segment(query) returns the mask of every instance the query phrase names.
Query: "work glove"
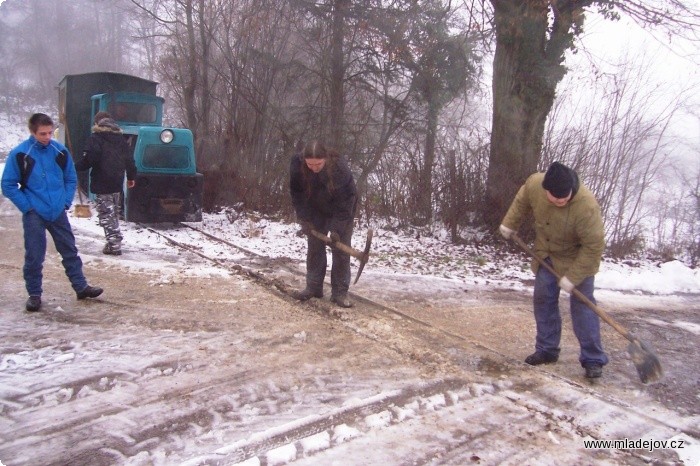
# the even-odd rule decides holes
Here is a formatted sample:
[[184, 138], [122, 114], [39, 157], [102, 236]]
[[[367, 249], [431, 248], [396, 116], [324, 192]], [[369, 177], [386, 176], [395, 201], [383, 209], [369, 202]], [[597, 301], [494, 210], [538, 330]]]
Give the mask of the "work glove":
[[340, 242], [340, 237], [338, 233], [334, 231], [332, 231], [329, 236], [332, 242], [335, 243]]
[[568, 293], [571, 293], [575, 287], [573, 283], [565, 276], [560, 279], [558, 284], [560, 288]]
[[515, 231], [511, 229], [502, 224], [499, 227], [499, 231], [502, 236], [506, 239], [510, 239], [512, 235]]
[[311, 222], [304, 220], [302, 220], [298, 223], [300, 223], [302, 233], [303, 233], [308, 236], [312, 235], [312, 231], [314, 228], [313, 224]]

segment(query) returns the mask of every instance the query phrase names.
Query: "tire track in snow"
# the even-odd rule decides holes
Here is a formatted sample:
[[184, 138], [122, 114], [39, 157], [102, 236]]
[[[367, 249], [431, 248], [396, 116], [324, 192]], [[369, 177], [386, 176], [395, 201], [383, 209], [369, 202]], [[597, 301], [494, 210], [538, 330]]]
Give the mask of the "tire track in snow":
[[[524, 366], [520, 361], [514, 361], [495, 350], [422, 320], [413, 317], [359, 295], [351, 293], [354, 299], [366, 305], [352, 310], [352, 314], [346, 311], [329, 312], [324, 303], [313, 300], [307, 304], [337, 317], [357, 333], [380, 343], [424, 364], [437, 365], [452, 371], [456, 362], [444, 357], [444, 351], [431, 351], [441, 347], [445, 351], [447, 344], [438, 340], [448, 338], [452, 345], [468, 345], [470, 350], [479, 354], [476, 360], [487, 361], [492, 357], [507, 366]], [[694, 439], [700, 438], [696, 425], [682, 420], [676, 423], [666, 411], [659, 413], [641, 411], [619, 400], [589, 390], [577, 383], [556, 375], [538, 371], [538, 375], [555, 381], [557, 386], [562, 386], [565, 393], [573, 393], [572, 398], [561, 402], [563, 407], [570, 406], [576, 397], [583, 398], [591, 405], [597, 406], [595, 412], [613, 413], [616, 418], [628, 420], [616, 425], [620, 430], [608, 431], [603, 422], [596, 422], [597, 415], [580, 416], [581, 422], [571, 422], [571, 429], [588, 438], [613, 438], [608, 435], [634, 432], [641, 436], [656, 435], [652, 438], [670, 438], [680, 431]], [[281, 460], [298, 459], [304, 450], [299, 444], [293, 447], [286, 444], [278, 447], [281, 451], [271, 453], [272, 457], [279, 453]], [[526, 407], [530, 410], [551, 419], [551, 412], [546, 406], [557, 398], [549, 393], [542, 401], [541, 407], [535, 409], [531, 403]], [[278, 279], [259, 275], [255, 272], [254, 277], [260, 279], [285, 293], [289, 288], [279, 286]], [[404, 347], [395, 337], [399, 325], [401, 335], [413, 335], [413, 341]], [[239, 248], [235, 245], [188, 225], [191, 230], [202, 232], [208, 238], [229, 246]], [[508, 402], [523, 405], [522, 400], [511, 394]], [[422, 347], [428, 349], [423, 355], [417, 354], [410, 348]], [[260, 460], [260, 454], [254, 455], [263, 464], [268, 464], [266, 452]], [[378, 319], [389, 323], [384, 328], [376, 323]], [[633, 452], [628, 454], [645, 459], [644, 455]], [[218, 464], [215, 457], [208, 459], [216, 462], [207, 464]], [[393, 314], [394, 318], [386, 318], [386, 314]], [[587, 406], [580, 406], [585, 414]], [[538, 383], [538, 392], [543, 387]], [[471, 360], [470, 364], [480, 364]], [[256, 254], [246, 250], [247, 254]]]
[[[658, 425], [650, 429], [646, 419], [636, 418], [623, 410], [612, 410], [602, 401], [590, 395], [577, 403], [590, 403], [588, 414], [573, 417], [564, 407], [570, 396], [579, 397], [575, 390], [561, 390], [560, 383], [550, 391], [546, 389], [547, 381], [540, 379], [533, 396], [529, 390], [526, 396], [509, 382], [481, 383], [462, 380], [448, 380], [422, 386], [415, 386], [365, 399], [320, 414], [299, 419], [251, 434], [246, 438], [183, 462], [180, 466], [223, 465], [254, 465], [273, 466], [285, 464], [311, 465], [330, 464], [347, 455], [348, 464], [507, 464], [549, 464], [556, 456], [558, 464], [643, 464], [662, 460], [672, 462], [677, 458], [673, 451], [659, 451], [651, 455], [629, 450], [583, 450], [583, 440], [598, 438], [601, 433], [594, 423], [600, 412], [619, 418], [619, 426], [643, 438], [671, 438], [675, 432]], [[363, 456], [363, 448], [375, 444], [390, 445], [390, 451], [382, 461], [382, 452], [373, 451]], [[546, 444], [534, 437], [543, 431], [548, 433]], [[435, 427], [431, 434], [426, 434], [426, 425]], [[604, 435], [617, 435], [621, 433], [608, 430]], [[508, 419], [508, 425], [501, 425], [502, 419]]]

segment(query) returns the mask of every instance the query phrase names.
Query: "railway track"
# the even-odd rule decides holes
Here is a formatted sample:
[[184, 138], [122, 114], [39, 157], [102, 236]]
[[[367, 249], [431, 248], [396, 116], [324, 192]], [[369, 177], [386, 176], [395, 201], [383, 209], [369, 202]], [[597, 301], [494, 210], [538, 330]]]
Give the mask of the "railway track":
[[[138, 234], [157, 235], [168, 248], [153, 255], [144, 250], [132, 257], [159, 262], [173, 260], [174, 272], [201, 260], [232, 272], [237, 276], [188, 276], [183, 280], [160, 280], [160, 274], [133, 275], [127, 262], [109, 260], [100, 277], [108, 279], [113, 299], [75, 304], [72, 294], [57, 300], [38, 316], [7, 311], [3, 319], [0, 367], [0, 460], [6, 464], [99, 466], [117, 464], [247, 465], [386, 464], [444, 465], [549, 464], [681, 465], [675, 450], [584, 449], [583, 442], [591, 439], [644, 438], [697, 440], [697, 421], [656, 404], [631, 403], [606, 389], [617, 381], [611, 375], [600, 388], [543, 369], [529, 367], [450, 322], [454, 317], [437, 302], [430, 312], [412, 314], [408, 301], [396, 301], [401, 309], [370, 299], [371, 294], [353, 292], [354, 309], [338, 309], [323, 298], [300, 304], [288, 294], [304, 279], [293, 260], [266, 258], [242, 246], [183, 224], [177, 232], [140, 226]], [[361, 283], [354, 290], [372, 290]], [[7, 279], [18, 276], [14, 269]]]
[[[526, 382], [520, 382], [502, 395], [510, 402], [522, 405], [546, 417], [552, 417], [557, 410], [545, 407], [548, 402], [568, 404], [578, 395], [615, 412], [617, 416], [630, 418], [629, 425], [640, 426], [639, 436], [652, 431], [664, 431], [668, 437], [679, 433], [696, 439], [700, 437], [697, 428], [675, 420], [665, 412], [641, 409], [615, 397], [595, 390], [595, 386], [587, 386], [559, 375], [534, 369], [529, 366], [479, 342], [425, 320], [420, 319], [355, 292], [350, 292], [351, 297], [357, 305], [349, 311], [339, 309], [322, 300], [310, 300], [305, 305], [336, 318], [357, 333], [374, 341], [381, 342], [387, 347], [438, 372], [454, 374], [456, 378], [451, 383], [465, 387], [470, 383], [479, 383], [470, 378], [462, 379], [459, 374], [478, 372], [488, 380], [512, 372], [536, 373], [538, 377], [525, 376]], [[220, 260], [203, 253], [197, 246], [178, 241], [157, 230], [148, 230], [161, 236], [174, 246], [237, 273], [241, 273], [291, 300], [292, 285], [274, 270], [284, 269], [286, 275], [302, 280], [305, 275], [288, 261], [267, 258], [241, 246], [184, 223], [182, 226], [208, 239], [246, 255], [243, 261], [235, 263]], [[587, 413], [578, 420], [571, 419], [571, 428], [586, 437], [600, 438], [600, 433], [587, 425]], [[547, 394], [541, 398], [541, 404], [526, 402], [517, 394], [520, 390], [532, 393], [541, 390]], [[301, 430], [302, 434], [322, 432], [329, 422], [325, 420]], [[249, 446], [250, 452], [264, 459], [263, 445]], [[554, 393], [545, 386], [550, 383], [556, 384], [566, 396]], [[458, 348], [474, 357], [454, 356], [453, 349]], [[632, 456], [644, 459], [644, 455], [631, 451]], [[281, 438], [290, 439], [289, 431]], [[297, 442], [304, 438], [301, 434], [296, 437]], [[243, 459], [237, 454], [233, 456], [238, 460]], [[385, 408], [380, 403], [376, 410]], [[302, 449], [298, 443], [296, 447], [301, 453]], [[280, 448], [280, 441], [273, 447]], [[539, 380], [534, 387], [533, 380]]]
[[[234, 249], [245, 255], [245, 259], [239, 259], [233, 263], [203, 253], [197, 245], [189, 244], [175, 239], [161, 231], [145, 225], [140, 225], [145, 229], [162, 238], [172, 245], [183, 251], [190, 252], [211, 263], [237, 273], [243, 274], [272, 289], [276, 290], [290, 298], [294, 289], [291, 284], [285, 282], [274, 274], [273, 268], [283, 269], [290, 275], [302, 280], [306, 275], [294, 266], [290, 265], [291, 259], [271, 259], [232, 242], [218, 237], [201, 229], [186, 223], [178, 223], [182, 228], [186, 228], [199, 234], [208, 239], [228, 248]], [[434, 327], [429, 323], [416, 318], [350, 290], [348, 294], [352, 297], [355, 302], [360, 302], [375, 311], [383, 311], [425, 327]], [[326, 310], [335, 309], [334, 315], [342, 316], [344, 313], [332, 306], [324, 305], [318, 305], [319, 301], [312, 300], [306, 304]], [[451, 335], [457, 338], [464, 338], [455, 334]]]
[[241, 246], [218, 237], [186, 223], [178, 223], [177, 225], [195, 232], [208, 240], [213, 241], [223, 246], [234, 249], [243, 254], [245, 258], [236, 260], [238, 262], [225, 261], [204, 253], [199, 246], [178, 241], [164, 232], [142, 224], [141, 227], [165, 240], [170, 244], [179, 249], [193, 254], [213, 264], [236, 273], [245, 275], [268, 288], [277, 290], [286, 295], [291, 296], [291, 290], [289, 286], [279, 279], [270, 275], [271, 266], [281, 268], [293, 275], [301, 277], [301, 272], [290, 266], [287, 260], [270, 259]]
[[[147, 230], [161, 237], [181, 250], [190, 252], [216, 265], [247, 276], [270, 289], [278, 292], [292, 300], [293, 286], [275, 273], [275, 269], [284, 269], [288, 275], [301, 279], [305, 278], [305, 274], [290, 264], [290, 260], [268, 258], [232, 242], [223, 239], [189, 224], [179, 223], [181, 227], [191, 230], [216, 243], [236, 250], [244, 254], [246, 258], [235, 263], [224, 261], [203, 253], [198, 246], [178, 241], [163, 232], [146, 226], [142, 226]], [[424, 337], [427, 331], [436, 341], [444, 337], [465, 343], [498, 356], [499, 359], [507, 357], [494, 349], [444, 328], [438, 327], [425, 320], [419, 319], [390, 306], [378, 302], [366, 296], [353, 291], [348, 293], [355, 303], [361, 303], [363, 306], [356, 306], [350, 311], [346, 311], [324, 301], [313, 299], [305, 303], [308, 306], [345, 321], [350, 314], [355, 315], [361, 314], [370, 319], [383, 318], [389, 317], [393, 323], [401, 323], [405, 328], [407, 323], [414, 331], [422, 332]], [[375, 340], [381, 338], [373, 332], [365, 336]], [[364, 333], [360, 330], [356, 329], [360, 333]]]

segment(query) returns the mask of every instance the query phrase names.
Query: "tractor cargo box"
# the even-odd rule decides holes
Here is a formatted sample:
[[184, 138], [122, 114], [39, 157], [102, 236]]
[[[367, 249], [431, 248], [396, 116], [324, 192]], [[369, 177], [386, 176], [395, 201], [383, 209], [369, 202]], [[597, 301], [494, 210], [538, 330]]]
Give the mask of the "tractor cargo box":
[[156, 95], [158, 83], [153, 81], [120, 73], [104, 72], [97, 72], [75, 75], [66, 75], [58, 85], [59, 95], [59, 136], [75, 158], [82, 150], [90, 134], [92, 123], [91, 118], [92, 96], [98, 94], [108, 94], [118, 92], [132, 92]]

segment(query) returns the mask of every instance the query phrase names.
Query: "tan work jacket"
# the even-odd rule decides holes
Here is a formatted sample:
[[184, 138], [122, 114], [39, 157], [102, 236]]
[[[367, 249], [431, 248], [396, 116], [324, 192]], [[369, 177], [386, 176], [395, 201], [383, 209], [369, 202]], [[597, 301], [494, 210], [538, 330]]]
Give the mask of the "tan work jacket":
[[[564, 207], [556, 207], [548, 201], [546, 192], [542, 185], [544, 173], [537, 173], [530, 176], [518, 192], [502, 222], [506, 227], [516, 230], [530, 212], [534, 216], [536, 234], [534, 252], [542, 259], [551, 258], [554, 268], [560, 276], [566, 276], [574, 285], [578, 285], [587, 277], [595, 275], [598, 271], [605, 245], [603, 224], [599, 204], [591, 192], [585, 186], [580, 185], [578, 191]], [[532, 269], [536, 274], [538, 267], [537, 262], [533, 260]]]

